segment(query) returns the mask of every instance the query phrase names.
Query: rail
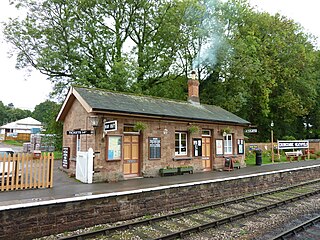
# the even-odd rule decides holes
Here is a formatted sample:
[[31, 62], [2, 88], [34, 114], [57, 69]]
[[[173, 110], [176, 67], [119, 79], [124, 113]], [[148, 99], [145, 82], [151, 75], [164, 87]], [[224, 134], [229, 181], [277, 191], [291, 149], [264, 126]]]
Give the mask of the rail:
[[[142, 220], [135, 222], [102, 229], [90, 232], [58, 238], [62, 240], [71, 239], [87, 239], [103, 235], [110, 237], [113, 234], [115, 234], [119, 231], [135, 229], [141, 226], [150, 226], [158, 232], [153, 237], [151, 233], [147, 236], [136, 229], [137, 233], [141, 238], [152, 239], [175, 239], [194, 232], [198, 232], [208, 228], [214, 227], [256, 214], [270, 209], [285, 205], [285, 204], [320, 193], [320, 180], [316, 180], [305, 183], [299, 184], [285, 188], [279, 189], [235, 199], [223, 202], [211, 204], [188, 210]], [[186, 226], [176, 231], [172, 232], [161, 225], [162, 222], [169, 221], [171, 225], [177, 222], [180, 228], [182, 224], [178, 221], [172, 221], [172, 219], [179, 219], [181, 223], [181, 218], [189, 218], [193, 219], [196, 223], [194, 226]], [[248, 206], [241, 210], [237, 204], [245, 204], [249, 202], [250, 200], [250, 207]], [[233, 214], [226, 214], [230, 209], [235, 210], [235, 208], [237, 213]], [[251, 205], [257, 205], [253, 209]], [[284, 200], [280, 198], [284, 196]], [[222, 213], [218, 212], [222, 209]], [[217, 215], [213, 214], [215, 213], [220, 213]]]
[[[320, 221], [320, 214], [319, 216], [315, 217], [300, 224], [283, 232], [272, 238], [269, 240], [280, 240], [289, 239], [289, 238], [294, 236], [299, 233], [303, 232], [312, 227], [312, 226], [319, 225]], [[312, 232], [319, 237], [320, 232], [320, 228], [318, 228], [318, 232]], [[303, 239], [305, 238], [300, 238]]]

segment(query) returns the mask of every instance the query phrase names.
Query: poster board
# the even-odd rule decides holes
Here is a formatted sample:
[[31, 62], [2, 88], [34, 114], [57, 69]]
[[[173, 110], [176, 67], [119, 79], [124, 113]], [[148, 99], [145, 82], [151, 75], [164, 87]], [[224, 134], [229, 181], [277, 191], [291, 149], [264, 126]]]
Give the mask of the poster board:
[[238, 139], [237, 142], [237, 148], [238, 154], [244, 154], [244, 140], [242, 139]]
[[216, 142], [216, 155], [223, 155], [223, 140], [221, 139], [217, 139]]
[[160, 159], [161, 157], [161, 138], [159, 137], [150, 137], [149, 140], [149, 159]]
[[194, 138], [193, 141], [193, 156], [195, 157], [202, 156], [202, 139], [200, 138]]
[[121, 160], [122, 146], [122, 137], [120, 136], [109, 136], [108, 139], [108, 160]]
[[231, 157], [226, 157], [225, 160], [224, 165], [224, 169], [225, 171], [229, 171], [233, 170], [233, 162]]

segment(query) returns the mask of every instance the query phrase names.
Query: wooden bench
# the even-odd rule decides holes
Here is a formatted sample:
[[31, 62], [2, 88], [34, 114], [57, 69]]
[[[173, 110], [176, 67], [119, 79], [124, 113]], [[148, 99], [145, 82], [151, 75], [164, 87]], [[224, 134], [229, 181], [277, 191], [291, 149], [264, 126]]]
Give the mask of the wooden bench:
[[304, 158], [301, 159], [305, 160], [305, 157], [306, 156], [302, 155], [302, 151], [294, 151], [292, 152], [285, 152], [286, 158], [286, 160], [291, 162], [291, 158], [294, 161], [299, 161], [299, 156], [302, 156], [300, 157], [304, 156]]

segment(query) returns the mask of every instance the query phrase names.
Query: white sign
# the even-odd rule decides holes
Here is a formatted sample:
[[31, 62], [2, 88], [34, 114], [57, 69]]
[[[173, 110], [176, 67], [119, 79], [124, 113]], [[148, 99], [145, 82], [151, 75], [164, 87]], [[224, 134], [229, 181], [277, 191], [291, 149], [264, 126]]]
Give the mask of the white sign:
[[258, 129], [245, 129], [244, 132], [247, 133], [257, 133], [258, 131]]
[[104, 131], [107, 132], [112, 131], [116, 131], [117, 129], [117, 121], [107, 121], [109, 122], [105, 122], [104, 125]]
[[307, 140], [293, 140], [289, 141], [283, 140], [278, 140], [278, 149], [288, 149], [305, 148], [309, 148], [309, 141]]
[[216, 140], [216, 155], [222, 155], [223, 153], [223, 140]]

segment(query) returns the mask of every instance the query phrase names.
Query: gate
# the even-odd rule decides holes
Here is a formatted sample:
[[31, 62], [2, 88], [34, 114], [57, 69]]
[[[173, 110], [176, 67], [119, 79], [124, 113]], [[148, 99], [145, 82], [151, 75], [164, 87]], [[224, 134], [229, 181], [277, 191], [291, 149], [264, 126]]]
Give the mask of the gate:
[[94, 153], [92, 148], [89, 148], [88, 152], [84, 152], [80, 151], [77, 152], [76, 167], [76, 179], [84, 183], [92, 183], [93, 173], [93, 161]]
[[54, 156], [51, 152], [46, 154], [42, 154], [36, 158], [31, 154], [17, 154], [0, 156], [0, 191], [4, 191], [22, 189], [49, 188], [53, 187], [53, 172]]

